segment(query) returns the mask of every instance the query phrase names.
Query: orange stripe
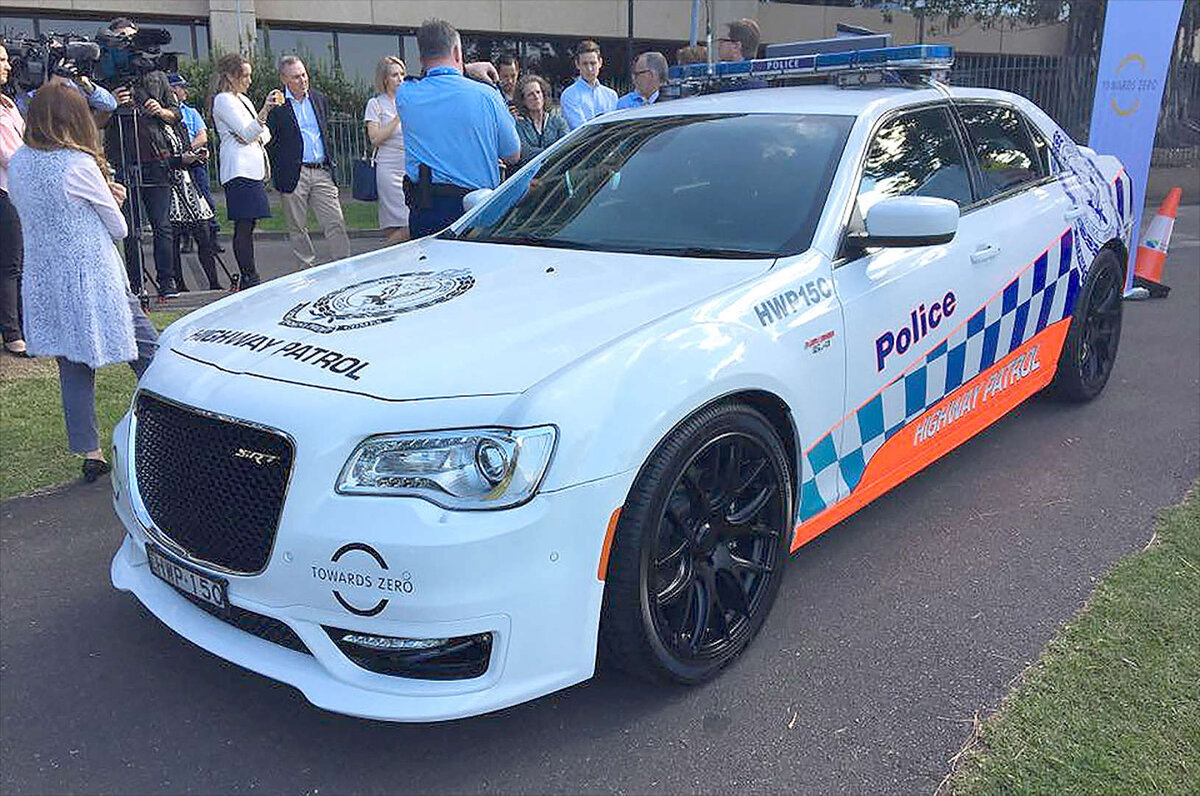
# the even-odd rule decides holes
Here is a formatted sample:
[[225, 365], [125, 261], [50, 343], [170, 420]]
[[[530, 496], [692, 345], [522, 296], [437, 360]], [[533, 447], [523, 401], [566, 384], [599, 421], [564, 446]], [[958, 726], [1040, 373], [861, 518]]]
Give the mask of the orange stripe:
[[613, 511], [609, 521], [603, 545], [597, 571], [598, 580], [605, 581], [611, 548], [621, 511], [620, 506]]
[[[1053, 378], [1071, 320], [1067, 318], [1047, 327], [1000, 361], [955, 390], [909, 423], [880, 447], [868, 464], [858, 485], [847, 497], [797, 526], [790, 549], [795, 550], [981, 432], [1049, 383]], [[971, 407], [955, 420], [919, 441], [916, 435], [925, 418], [976, 390]], [[995, 376], [998, 380], [1006, 367], [1037, 348], [1038, 369], [1004, 387], [1000, 382], [989, 384]]]

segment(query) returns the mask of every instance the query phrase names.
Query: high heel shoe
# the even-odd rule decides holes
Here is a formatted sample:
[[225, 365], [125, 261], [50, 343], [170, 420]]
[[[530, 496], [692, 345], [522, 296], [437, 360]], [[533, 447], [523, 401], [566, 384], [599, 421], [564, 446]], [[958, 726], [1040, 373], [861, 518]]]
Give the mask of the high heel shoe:
[[95, 482], [100, 476], [111, 472], [111, 466], [106, 460], [86, 458], [83, 462], [82, 467], [82, 472], [84, 480], [88, 483]]

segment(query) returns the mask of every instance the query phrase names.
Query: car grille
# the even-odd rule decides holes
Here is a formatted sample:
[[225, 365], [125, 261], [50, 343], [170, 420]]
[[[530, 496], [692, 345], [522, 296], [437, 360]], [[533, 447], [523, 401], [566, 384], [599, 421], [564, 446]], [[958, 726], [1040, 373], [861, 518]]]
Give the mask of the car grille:
[[195, 561], [238, 574], [256, 574], [266, 568], [282, 509], [294, 453], [291, 442], [281, 434], [185, 408], [143, 392], [136, 399], [135, 471], [138, 494], [157, 530]]
[[285, 622], [232, 605], [224, 611], [188, 593], [175, 590], [193, 604], [218, 619], [241, 630], [273, 643], [298, 652], [311, 655], [311, 652], [295, 632]]

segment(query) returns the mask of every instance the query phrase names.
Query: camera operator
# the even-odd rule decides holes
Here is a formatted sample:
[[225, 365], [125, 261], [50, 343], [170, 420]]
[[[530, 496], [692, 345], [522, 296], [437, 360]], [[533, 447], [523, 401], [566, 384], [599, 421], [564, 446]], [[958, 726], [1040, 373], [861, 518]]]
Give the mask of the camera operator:
[[[133, 291], [140, 294], [143, 285], [142, 254], [137, 232], [141, 205], [151, 225], [156, 279], [160, 296], [174, 294], [172, 227], [170, 222], [171, 180], [169, 160], [173, 153], [167, 127], [178, 123], [181, 119], [178, 102], [163, 71], [155, 69], [112, 88], [119, 107], [105, 128], [105, 148], [109, 162], [121, 165], [116, 178], [129, 189], [130, 201], [125, 206], [131, 234], [125, 240], [126, 265]], [[105, 33], [113, 42], [132, 41], [139, 28], [129, 19], [120, 16], [110, 23]]]
[[[84, 97], [92, 111], [99, 115], [99, 122], [103, 123], [109, 114], [117, 108], [117, 101], [112, 93], [91, 81], [86, 75], [79, 74], [74, 64], [69, 61], [63, 61], [48, 77], [43, 85], [63, 85], [76, 90]], [[34, 89], [20, 95], [17, 99], [17, 105], [23, 115], [38, 90]]]

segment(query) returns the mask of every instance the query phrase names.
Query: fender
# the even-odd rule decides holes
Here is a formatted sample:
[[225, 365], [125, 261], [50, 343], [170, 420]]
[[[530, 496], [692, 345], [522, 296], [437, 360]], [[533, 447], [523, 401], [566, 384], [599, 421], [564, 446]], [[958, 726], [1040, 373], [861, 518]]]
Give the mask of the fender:
[[774, 395], [787, 407], [800, 440], [813, 438], [835, 424], [843, 411], [845, 351], [840, 305], [831, 289], [822, 300], [765, 326], [755, 310], [773, 296], [791, 291], [828, 273], [828, 260], [811, 252], [713, 300], [673, 314], [593, 353], [528, 390], [515, 404], [511, 420], [515, 425], [539, 423], [538, 418], [554, 417], [560, 429], [560, 444], [543, 489], [552, 490], [640, 468], [656, 445], [678, 424], [707, 403], [737, 392], [758, 391]]

